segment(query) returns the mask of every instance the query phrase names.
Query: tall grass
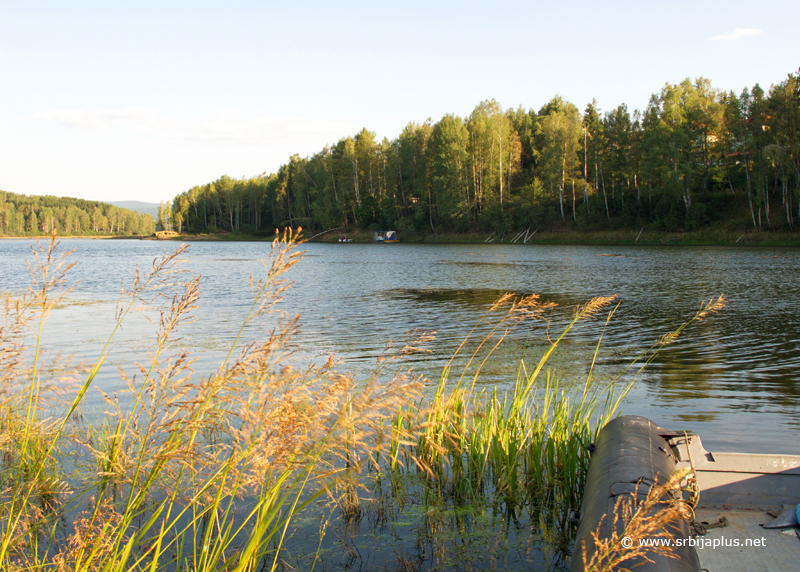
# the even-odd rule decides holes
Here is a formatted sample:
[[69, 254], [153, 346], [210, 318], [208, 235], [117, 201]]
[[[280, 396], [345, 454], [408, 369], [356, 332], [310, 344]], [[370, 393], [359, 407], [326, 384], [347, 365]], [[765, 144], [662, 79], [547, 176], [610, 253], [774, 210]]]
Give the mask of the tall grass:
[[[195, 359], [172, 341], [194, 321], [201, 283], [182, 269], [184, 246], [156, 260], [147, 272], [137, 271], [124, 289], [107, 342], [92, 364], [82, 367], [43, 356], [42, 324], [70, 287], [66, 282], [71, 265], [55, 237], [34, 249], [33, 288], [20, 299], [5, 298], [0, 336], [0, 570], [150, 571], [273, 570], [281, 566], [281, 551], [295, 515], [324, 494], [335, 501], [342, 522], [358, 525], [362, 512], [362, 475], [366, 468], [389, 472], [397, 489], [404, 474], [423, 475], [430, 498], [458, 505], [487, 502], [515, 521], [526, 510], [530, 521], [550, 529], [552, 543], [568, 542], [567, 510], [579, 506], [588, 459], [587, 447], [607, 420], [614, 416], [629, 384], [597, 384], [592, 376], [594, 358], [585, 384], [577, 390], [562, 390], [547, 360], [576, 326], [599, 315], [614, 316], [614, 298], [595, 298], [579, 309], [533, 365], [520, 361], [512, 389], [507, 393], [477, 389], [483, 367], [516, 326], [546, 318], [556, 305], [531, 297], [502, 296], [460, 346], [436, 383], [425, 384], [400, 366], [393, 370], [396, 359], [421, 350], [433, 337], [418, 332], [388, 351], [377, 368], [360, 381], [336, 371], [333, 358], [323, 365], [294, 369], [285, 359], [298, 319], [284, 319], [260, 344], [240, 344], [244, 329], [271, 314], [289, 284], [284, 274], [301, 259], [296, 235], [289, 233], [275, 239], [262, 279], [251, 279], [252, 304], [226, 357], [212, 375], [198, 376], [191, 370]], [[112, 348], [115, 334], [130, 313], [139, 309], [152, 318], [156, 332], [150, 360], [122, 377], [126, 389], [103, 397], [106, 411], [90, 425], [80, 423], [82, 404]], [[660, 347], [674, 340], [686, 324], [645, 351], [635, 367], [643, 367]], [[374, 511], [375, 521], [386, 521], [391, 510]], [[472, 340], [488, 325], [489, 335]], [[466, 365], [454, 372], [461, 355]]]
[[[170, 339], [192, 321], [199, 294], [199, 278], [185, 276], [180, 267], [184, 247], [157, 260], [145, 275], [137, 272], [125, 290], [106, 346], [60, 407], [52, 399], [55, 388], [65, 388], [56, 368], [41, 368], [41, 326], [55, 303], [69, 266], [58, 254], [56, 238], [34, 250], [36, 286], [24, 299], [6, 299], [0, 342], [0, 441], [2, 456], [0, 483], [0, 567], [4, 570], [237, 570], [274, 569], [292, 516], [315, 498], [303, 492], [315, 481], [329, 488], [339, 471], [339, 458], [348, 452], [375, 451], [376, 443], [366, 440], [390, 411], [421, 392], [420, 382], [400, 375], [378, 386], [376, 376], [359, 383], [333, 370], [333, 362], [300, 370], [283, 365], [287, 344], [297, 325], [293, 319], [274, 329], [264, 343], [238, 346], [239, 336], [216, 373], [202, 378], [191, 373], [192, 358], [184, 351], [168, 352]], [[153, 358], [128, 379], [123, 394], [103, 395], [108, 409], [103, 419], [84, 431], [73, 420], [107, 355], [115, 333], [130, 311], [142, 307], [150, 310], [157, 328]], [[263, 279], [250, 282], [254, 301], [241, 329], [270, 312], [288, 285], [284, 275], [300, 258], [295, 237], [289, 234], [275, 240]], [[69, 449], [90, 462], [70, 465], [70, 475], [63, 472]], [[38, 328], [32, 352], [24, 343], [26, 330], [34, 322]]]
[[455, 502], [465, 503], [490, 497], [496, 505], [513, 513], [525, 506], [532, 512], [545, 509], [546, 514], [565, 523], [568, 510], [579, 506], [589, 455], [587, 448], [603, 425], [614, 415], [630, 386], [619, 387], [614, 383], [604, 385], [593, 382], [591, 368], [585, 384], [578, 390], [561, 389], [554, 373], [547, 368], [548, 360], [575, 326], [608, 308], [607, 321], [614, 314], [614, 297], [596, 298], [577, 310], [556, 339], [552, 340], [543, 355], [530, 369], [524, 359], [520, 362], [513, 387], [506, 393], [475, 388], [483, 367], [515, 327], [526, 321], [543, 319], [556, 304], [541, 302], [538, 296], [514, 297], [508, 294], [494, 304], [482, 320], [489, 325], [489, 333], [475, 342], [471, 354], [464, 357], [465, 364], [455, 377], [451, 366], [460, 353], [471, 346], [467, 338], [448, 364], [429, 398], [399, 411], [394, 420], [390, 462], [393, 467], [413, 467], [426, 473], [432, 482], [449, 492]]
[[548, 368], [548, 360], [573, 330], [585, 321], [604, 315], [603, 334], [618, 306], [615, 296], [595, 298], [575, 309], [574, 314], [531, 368], [524, 359], [520, 361], [514, 385], [509, 392], [502, 394], [496, 390], [475, 389], [483, 367], [515, 327], [527, 321], [543, 319], [556, 305], [552, 303], [542, 303], [537, 295], [518, 297], [506, 295], [491, 307], [482, 321], [489, 325], [489, 333], [475, 342], [473, 352], [465, 357], [465, 364], [455, 377], [451, 368], [459, 352], [470, 346], [467, 338], [450, 361], [428, 399], [400, 410], [394, 418], [390, 465], [396, 470], [407, 468], [427, 474], [431, 485], [457, 505], [488, 501], [515, 521], [525, 512], [532, 526], [539, 526], [552, 542], [565, 549], [571, 546], [573, 530], [567, 524], [570, 511], [580, 508], [590, 454], [590, 447], [600, 430], [619, 410], [621, 403], [645, 367], [663, 347], [675, 341], [689, 325], [722, 308], [726, 302], [723, 297], [704, 303], [698, 312], [675, 330], [664, 335], [629, 364], [613, 381], [603, 384], [594, 379], [593, 373], [603, 337], [601, 332], [584, 385], [570, 389], [561, 389], [555, 372]]

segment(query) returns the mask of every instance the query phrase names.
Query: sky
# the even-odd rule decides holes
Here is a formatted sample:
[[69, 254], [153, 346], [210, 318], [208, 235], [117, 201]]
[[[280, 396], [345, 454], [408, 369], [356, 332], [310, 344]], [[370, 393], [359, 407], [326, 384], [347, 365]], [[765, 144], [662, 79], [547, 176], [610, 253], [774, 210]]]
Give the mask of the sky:
[[631, 111], [645, 108], [651, 95], [667, 84], [705, 76], [716, 89], [738, 92], [757, 83], [766, 89], [800, 68], [800, 2], [791, 1], [553, 2], [407, 1], [391, 3], [359, 1], [148, 1], [127, 2], [0, 0], [0, 190], [31, 195], [55, 195], [106, 201], [169, 201], [190, 187], [211, 182], [224, 174], [238, 178], [273, 172], [292, 155], [308, 156], [365, 127], [381, 138], [394, 139], [409, 122], [437, 121], [448, 112], [466, 117], [481, 100], [495, 99], [505, 108], [539, 109], [557, 94], [582, 109], [595, 98], [603, 112], [625, 103]]

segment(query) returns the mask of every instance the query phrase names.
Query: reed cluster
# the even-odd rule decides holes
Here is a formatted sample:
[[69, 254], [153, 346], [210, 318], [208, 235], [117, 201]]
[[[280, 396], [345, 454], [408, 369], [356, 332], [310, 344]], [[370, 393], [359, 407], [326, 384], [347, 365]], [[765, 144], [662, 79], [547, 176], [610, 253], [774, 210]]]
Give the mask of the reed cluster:
[[[594, 360], [584, 384], [580, 388], [562, 389], [554, 372], [546, 366], [559, 345], [579, 323], [607, 310], [606, 320], [610, 320], [616, 308], [615, 297], [595, 298], [580, 308], [531, 368], [523, 357], [518, 366], [513, 387], [503, 394], [496, 388], [489, 391], [475, 387], [484, 366], [496, 350], [516, 327], [531, 320], [545, 320], [555, 307], [554, 303], [541, 301], [537, 295], [519, 296], [506, 295], [494, 304], [473, 331], [490, 332], [470, 346], [470, 337], [463, 342], [426, 399], [400, 409], [394, 418], [391, 430], [389, 466], [394, 470], [422, 472], [439, 497], [446, 497], [455, 506], [489, 502], [495, 509], [515, 521], [526, 513], [527, 520], [562, 534], [561, 544], [568, 544], [572, 535], [567, 523], [569, 511], [579, 508], [589, 457], [588, 447], [600, 429], [616, 412], [630, 385], [614, 382], [603, 384], [595, 382], [592, 375]], [[453, 373], [452, 365], [460, 353], [471, 347], [457, 375]]]
[[[727, 301], [722, 296], [702, 303], [700, 309], [677, 329], [660, 337], [653, 345], [640, 353], [615, 379], [602, 384], [593, 375], [604, 334], [600, 335], [584, 384], [563, 389], [548, 362], [561, 343], [584, 321], [604, 316], [603, 333], [618, 307], [616, 296], [594, 298], [577, 309], [557, 336], [550, 338], [545, 352], [530, 367], [524, 358], [519, 363], [513, 387], [508, 392], [480, 389], [477, 382], [486, 363], [514, 329], [533, 320], [549, 320], [556, 304], [542, 301], [537, 295], [521, 296], [505, 295], [493, 305], [472, 332], [489, 331], [472, 344], [467, 336], [424, 399], [399, 409], [390, 428], [390, 445], [386, 468], [396, 474], [416, 473], [425, 477], [428, 493], [425, 500], [436, 507], [473, 508], [490, 505], [495, 514], [518, 527], [522, 522], [555, 551], [554, 562], [568, 560], [574, 540], [574, 529], [569, 522], [571, 512], [580, 508], [592, 445], [602, 427], [618, 413], [621, 403], [647, 364], [666, 346], [675, 342], [688, 326], [723, 308]], [[670, 534], [668, 525], [683, 515], [681, 507], [673, 503], [659, 512], [652, 510], [675, 485], [675, 477], [664, 487], [652, 490], [645, 504], [624, 507], [626, 530], [636, 538], [644, 534]], [[597, 547], [605, 556], [590, 565], [602, 570], [609, 561], [617, 563], [647, 554], [641, 547], [633, 552], [613, 543]], [[465, 349], [471, 348], [456, 375], [451, 366]], [[392, 490], [401, 489], [392, 481]]]
[[[287, 343], [296, 329], [296, 320], [284, 320], [262, 343], [239, 346], [239, 336], [216, 372], [203, 378], [192, 374], [193, 358], [183, 350], [171, 351], [170, 340], [191, 322], [199, 295], [199, 278], [187, 276], [181, 269], [182, 247], [156, 261], [147, 273], [136, 273], [122, 294], [111, 335], [96, 361], [83, 369], [64, 362], [45, 363], [41, 334], [42, 324], [66, 290], [67, 257], [59, 255], [56, 237], [35, 249], [34, 286], [26, 297], [5, 298], [0, 344], [0, 566], [4, 570], [274, 570], [291, 517], [335, 482], [344, 458], [356, 459], [380, 448], [370, 437], [389, 412], [421, 394], [421, 382], [400, 374], [379, 384], [377, 374], [360, 381], [334, 371], [333, 362], [297, 370], [285, 364]], [[148, 311], [156, 326], [155, 347], [149, 362], [138, 366], [135, 376], [123, 375], [126, 389], [104, 397], [107, 412], [89, 427], [78, 422], [81, 405], [109, 351], [114, 335], [129, 313], [137, 309]], [[272, 311], [288, 284], [284, 275], [300, 258], [295, 237], [289, 234], [275, 240], [263, 280], [251, 280], [253, 303], [240, 331]], [[26, 336], [32, 327], [34, 344]]]

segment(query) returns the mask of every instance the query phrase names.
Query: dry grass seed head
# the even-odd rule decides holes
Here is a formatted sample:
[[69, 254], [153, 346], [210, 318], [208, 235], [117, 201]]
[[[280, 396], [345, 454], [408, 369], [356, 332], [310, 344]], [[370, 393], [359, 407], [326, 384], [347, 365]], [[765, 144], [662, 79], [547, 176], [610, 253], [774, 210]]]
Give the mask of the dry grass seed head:
[[544, 313], [558, 306], [553, 302], [549, 302], [541, 303], [539, 294], [531, 294], [517, 299], [512, 306], [510, 313], [514, 318], [520, 321], [540, 319]]
[[503, 307], [513, 304], [513, 300], [515, 299], [515, 295], [512, 293], [505, 293], [497, 300], [490, 307], [488, 311], [493, 312]]
[[[675, 471], [665, 483], [651, 487], [643, 501], [638, 501], [637, 490], [630, 495], [621, 496], [616, 500], [612, 522], [610, 538], [600, 539], [603, 522], [599, 523], [597, 529], [591, 532], [593, 551], [591, 557], [587, 556], [589, 549], [585, 540], [580, 550], [586, 572], [608, 572], [627, 569], [620, 566], [625, 562], [637, 559], [641, 561], [652, 562], [651, 556], [660, 555], [669, 558], [679, 558], [669, 545], [658, 545], [644, 546], [639, 543], [640, 539], [674, 538], [680, 521], [691, 517], [691, 510], [680, 496], [680, 484], [690, 470]], [[623, 546], [622, 538], [628, 538], [632, 541], [629, 547]], [[634, 568], [639, 563], [633, 562]]]
[[180, 326], [190, 324], [196, 320], [190, 313], [197, 308], [196, 303], [199, 298], [199, 283], [200, 277], [198, 276], [193, 279], [183, 284], [181, 288], [170, 298], [170, 305], [167, 311], [163, 307], [159, 309], [159, 325], [157, 333], [157, 344], [159, 348], [163, 347], [166, 342], [174, 330]]
[[27, 330], [33, 315], [31, 304], [18, 297], [12, 297], [6, 293], [3, 297], [3, 320], [0, 326], [0, 344], [7, 344], [13, 341], [19, 341], [19, 336]]
[[[78, 569], [88, 572], [98, 571], [106, 568], [107, 564], [116, 560], [115, 543], [118, 528], [123, 518], [109, 499], [104, 499], [96, 509], [83, 511], [73, 522], [73, 531], [68, 538], [65, 547], [53, 557], [53, 563], [59, 572]], [[93, 496], [90, 501], [90, 505], [96, 504]]]
[[711, 299], [710, 301], [701, 303], [701, 308], [688, 323], [673, 332], [669, 332], [663, 335], [657, 340], [656, 345], [662, 347], [673, 343], [679, 336], [684, 327], [690, 323], [696, 321], [700, 321], [711, 314], [722, 310], [727, 304], [727, 299], [724, 298], [724, 295], [720, 295], [717, 299]]
[[281, 379], [263, 388], [257, 407], [252, 407], [244, 414], [249, 416], [246, 432], [255, 443], [253, 461], [254, 477], [269, 468], [284, 466], [305, 455], [315, 455], [322, 443], [329, 455], [317, 459], [319, 474], [326, 474], [332, 469], [334, 458], [346, 458], [351, 469], [355, 469], [367, 450], [374, 452], [375, 442], [372, 438], [382, 422], [403, 405], [420, 395], [422, 386], [418, 380], [400, 376], [382, 384], [371, 378], [363, 383], [356, 383], [354, 377], [316, 368], [309, 371], [285, 370], [275, 376]]
[[701, 320], [710, 314], [721, 310], [727, 303], [727, 299], [724, 298], [724, 295], [720, 295], [715, 301], [713, 298], [708, 302], [701, 305], [701, 309], [694, 318], [697, 320]]
[[575, 311], [575, 320], [587, 319], [595, 316], [597, 313], [617, 299], [618, 295], [615, 295], [599, 297], [594, 297], [582, 306], [578, 306]]
[[676, 331], [666, 333], [659, 338], [656, 343], [657, 346], [665, 346], [670, 344], [674, 342], [680, 334], [680, 330], [674, 330]]
[[436, 337], [436, 331], [424, 331], [417, 328], [406, 333], [405, 337], [399, 349], [395, 355], [400, 358], [419, 353], [432, 353], [432, 351], [424, 346], [433, 342]]
[[123, 281], [121, 288], [120, 295], [115, 314], [116, 323], [120, 325], [125, 315], [128, 305], [140, 302], [139, 310], [145, 310], [154, 306], [158, 300], [172, 300], [175, 296], [176, 288], [184, 287], [187, 281], [180, 278], [189, 271], [179, 267], [185, 260], [178, 257], [188, 249], [188, 245], [182, 245], [168, 254], [165, 250], [161, 257], [153, 260], [150, 271], [144, 276], [136, 265], [130, 286], [126, 288]]
[[[36, 261], [33, 265], [26, 260], [33, 284], [28, 289], [33, 296], [36, 304], [45, 314], [55, 307], [74, 286], [63, 289], [66, 274], [76, 263], [68, 263], [67, 259], [75, 250], [56, 255], [60, 243], [54, 231], [44, 245], [41, 240], [37, 240], [37, 249], [31, 244], [31, 250]], [[50, 297], [55, 291], [59, 291], [54, 299]]]
[[281, 234], [276, 228], [276, 235], [271, 244], [269, 263], [261, 262], [267, 272], [267, 277], [254, 283], [251, 274], [250, 281], [251, 291], [258, 304], [257, 309], [253, 317], [269, 312], [278, 303], [282, 300], [281, 294], [291, 286], [292, 282], [280, 277], [303, 258], [305, 252], [297, 250], [297, 246], [304, 242], [300, 238], [303, 229], [299, 226], [296, 232], [289, 227]]

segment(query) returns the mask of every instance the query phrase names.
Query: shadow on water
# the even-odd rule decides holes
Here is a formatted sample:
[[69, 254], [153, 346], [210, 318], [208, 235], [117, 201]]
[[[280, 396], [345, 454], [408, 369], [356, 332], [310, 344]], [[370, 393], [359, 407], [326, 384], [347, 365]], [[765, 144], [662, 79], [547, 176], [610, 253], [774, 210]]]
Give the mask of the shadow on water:
[[525, 296], [533, 294], [537, 294], [544, 300], [555, 303], [563, 308], [577, 307], [587, 300], [578, 296], [560, 293], [535, 292], [515, 289], [472, 288], [399, 288], [383, 290], [378, 294], [388, 299], [405, 300], [413, 301], [423, 306], [430, 304], [450, 304], [484, 310], [490, 307], [503, 295]]
[[[428, 289], [402, 288], [382, 291], [382, 295], [390, 299], [409, 300], [423, 305], [432, 304], [453, 304], [479, 308], [487, 308], [508, 292], [503, 290], [485, 288], [453, 289], [442, 288]], [[518, 295], [523, 294], [518, 292], [509, 292]]]

